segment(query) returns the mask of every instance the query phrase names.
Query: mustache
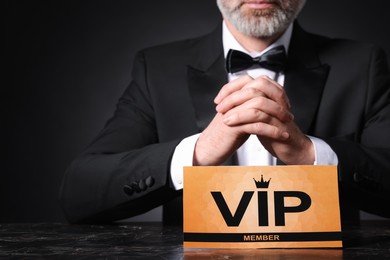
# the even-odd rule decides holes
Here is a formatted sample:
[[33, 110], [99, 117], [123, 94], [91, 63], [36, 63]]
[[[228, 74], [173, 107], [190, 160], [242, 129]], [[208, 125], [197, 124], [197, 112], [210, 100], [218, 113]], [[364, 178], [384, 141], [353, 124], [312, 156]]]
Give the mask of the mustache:
[[248, 4], [252, 4], [250, 3], [257, 4], [270, 4], [274, 5], [276, 9], [284, 9], [283, 2], [282, 0], [243, 0], [245, 1], [241, 1], [236, 7], [235, 10], [241, 9], [243, 5]]
[[295, 4], [296, 6], [299, 1], [300, 0], [242, 0], [234, 9], [234, 11], [237, 11], [241, 9], [243, 5], [252, 3], [263, 4], [270, 4], [274, 5], [274, 7], [269, 9], [262, 10], [258, 10], [259, 13], [267, 13], [272, 12], [276, 10], [281, 11], [285, 13], [293, 13], [295, 9], [294, 10], [294, 6]]

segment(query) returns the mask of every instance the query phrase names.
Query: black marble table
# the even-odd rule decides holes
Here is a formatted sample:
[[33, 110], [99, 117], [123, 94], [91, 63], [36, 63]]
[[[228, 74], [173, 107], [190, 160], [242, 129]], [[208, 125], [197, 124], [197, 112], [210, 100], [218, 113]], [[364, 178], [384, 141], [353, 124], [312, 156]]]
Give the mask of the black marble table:
[[314, 259], [318, 260], [325, 259], [390, 259], [390, 221], [365, 221], [358, 227], [343, 228], [343, 249], [267, 249], [245, 250], [184, 250], [182, 245], [183, 239], [181, 227], [164, 226], [160, 223], [123, 223], [112, 225], [74, 225], [54, 223], [26, 224], [0, 224], [0, 259], [246, 259]]

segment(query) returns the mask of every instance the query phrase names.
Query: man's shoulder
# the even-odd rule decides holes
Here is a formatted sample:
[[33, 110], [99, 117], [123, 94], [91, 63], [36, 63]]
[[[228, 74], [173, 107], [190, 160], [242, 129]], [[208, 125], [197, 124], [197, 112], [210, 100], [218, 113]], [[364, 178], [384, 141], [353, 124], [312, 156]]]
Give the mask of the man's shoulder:
[[387, 63], [388, 55], [382, 47], [372, 42], [338, 37], [332, 37], [320, 35], [319, 34], [307, 33], [311, 43], [315, 50], [316, 55], [321, 63], [330, 65], [333, 71], [339, 70], [340, 71], [361, 71], [367, 69], [375, 63], [380, 61], [382, 65]]
[[309, 31], [302, 27], [299, 22], [294, 22], [294, 31], [292, 39], [296, 44], [294, 45], [303, 45], [306, 47], [314, 47], [315, 50], [319, 52], [329, 53], [348, 52], [366, 52], [371, 50], [378, 47], [369, 42], [365, 42], [356, 40], [339, 37], [334, 37], [328, 36], [314, 32]]
[[172, 55], [176, 54], [180, 56], [195, 55], [204, 48], [212, 44], [221, 44], [222, 39], [220, 30], [219, 26], [210, 31], [200, 35], [187, 38], [183, 39], [175, 40], [164, 43], [159, 44], [144, 48], [138, 52], [148, 56], [151, 55], [168, 55], [172, 56]]
[[359, 53], [364, 55], [368, 54], [374, 50], [380, 49], [380, 47], [372, 43], [359, 40], [345, 38], [337, 37], [333, 37], [316, 34], [312, 33], [308, 33], [309, 36], [312, 42], [316, 47], [319, 53], [340, 55], [341, 54], [349, 54]]
[[360, 69], [370, 65], [375, 58], [385, 59], [386, 55], [383, 50], [372, 43], [343, 38], [331, 37], [309, 32], [305, 30], [298, 24], [295, 25], [289, 50], [290, 59], [296, 63], [294, 64], [305, 64], [305, 66], [316, 64], [328, 64], [335, 70], [345, 70], [345, 68], [353, 68]]

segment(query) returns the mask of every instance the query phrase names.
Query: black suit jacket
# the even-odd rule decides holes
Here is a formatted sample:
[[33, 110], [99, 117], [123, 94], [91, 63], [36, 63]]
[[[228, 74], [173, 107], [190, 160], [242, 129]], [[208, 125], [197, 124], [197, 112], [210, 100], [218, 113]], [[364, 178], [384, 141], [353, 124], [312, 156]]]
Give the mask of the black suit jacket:
[[[165, 203], [164, 220], [177, 222], [181, 220], [180, 204], [181, 192], [173, 190], [169, 177], [171, 157], [177, 144], [184, 138], [203, 130], [215, 114], [214, 98], [223, 84], [227, 82], [221, 38], [221, 26], [214, 31], [203, 37], [173, 43], [147, 49], [138, 53], [134, 63], [133, 80], [120, 99], [114, 115], [91, 145], [71, 164], [64, 177], [60, 198], [67, 219], [71, 222], [93, 222], [110, 221], [140, 214]], [[390, 78], [384, 52], [372, 46], [344, 40], [331, 39], [307, 33], [295, 24], [288, 54], [288, 62], [285, 74], [285, 88], [291, 103], [296, 122], [304, 133], [321, 138], [329, 144], [338, 156], [342, 215], [357, 219], [357, 209], [389, 217], [390, 212]]]

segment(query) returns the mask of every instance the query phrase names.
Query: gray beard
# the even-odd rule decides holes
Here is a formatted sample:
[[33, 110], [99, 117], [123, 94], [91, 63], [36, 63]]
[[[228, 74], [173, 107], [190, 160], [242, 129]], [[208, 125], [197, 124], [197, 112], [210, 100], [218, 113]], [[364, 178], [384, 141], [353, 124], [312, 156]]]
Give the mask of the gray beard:
[[289, 25], [291, 24], [298, 14], [300, 10], [303, 5], [295, 11], [284, 11], [279, 8], [275, 9], [271, 12], [261, 14], [261, 13], [249, 15], [242, 15], [239, 8], [233, 10], [229, 10], [222, 5], [220, 0], [218, 0], [217, 3], [220, 10], [223, 16], [240, 32], [245, 35], [258, 38], [268, 38], [278, 34], [286, 30]]
[[247, 17], [242, 17], [239, 12], [231, 13], [231, 17], [226, 18], [235, 26], [237, 30], [246, 35], [258, 38], [268, 38], [281, 32], [285, 30], [291, 22], [284, 13], [278, 10], [274, 15], [265, 17], [256, 17], [255, 20], [253, 16], [248, 19]]

